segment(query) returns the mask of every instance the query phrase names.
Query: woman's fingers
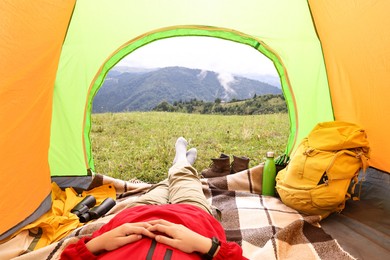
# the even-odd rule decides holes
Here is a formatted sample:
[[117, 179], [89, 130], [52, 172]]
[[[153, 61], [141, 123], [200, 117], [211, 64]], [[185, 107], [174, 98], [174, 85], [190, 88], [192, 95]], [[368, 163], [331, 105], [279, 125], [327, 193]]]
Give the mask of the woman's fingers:
[[158, 219], [154, 220], [148, 221], [149, 224], [154, 225], [159, 224], [167, 226], [170, 226], [175, 225], [175, 224], [166, 220], [162, 219]]
[[123, 244], [127, 244], [135, 242], [141, 239], [142, 239], [142, 235], [137, 234], [133, 234], [122, 238], [123, 240]]
[[121, 232], [120, 236], [121, 235], [123, 236], [138, 235], [142, 235], [147, 236], [151, 238], [153, 238], [156, 236], [149, 230], [147, 229], [151, 227], [152, 226], [148, 223], [145, 222], [141, 223], [129, 223], [122, 225]]
[[170, 231], [170, 227], [162, 224], [156, 224], [148, 228], [148, 231], [153, 232], [157, 232], [164, 233], [168, 235], [169, 235]]
[[[127, 223], [117, 227], [101, 236], [99, 241], [105, 236], [104, 242], [99, 246], [107, 251], [113, 250], [127, 244], [136, 242], [142, 238], [142, 236], [148, 237], [152, 239], [156, 239], [157, 242], [176, 248], [184, 252], [190, 253], [196, 251], [201, 241], [206, 241], [208, 244], [203, 248], [209, 247], [210, 239], [206, 238], [184, 226], [180, 224], [176, 224], [162, 219], [152, 220], [147, 222], [131, 223]], [[94, 245], [97, 249], [96, 243], [91, 243], [89, 246], [93, 249]]]
[[173, 239], [163, 235], [157, 235], [155, 238], [157, 242], [170, 246], [175, 248], [178, 247], [174, 244], [177, 242]]
[[151, 226], [151, 224], [147, 222], [139, 222], [135, 223], [127, 223], [123, 224], [123, 226], [130, 227], [140, 227], [147, 228]]
[[159, 220], [154, 220], [147, 222], [151, 224], [151, 225], [148, 229], [149, 231], [154, 232], [158, 232], [166, 234], [169, 236], [174, 237], [175, 235], [175, 230], [177, 230], [180, 225], [167, 221], [163, 219], [157, 219]]

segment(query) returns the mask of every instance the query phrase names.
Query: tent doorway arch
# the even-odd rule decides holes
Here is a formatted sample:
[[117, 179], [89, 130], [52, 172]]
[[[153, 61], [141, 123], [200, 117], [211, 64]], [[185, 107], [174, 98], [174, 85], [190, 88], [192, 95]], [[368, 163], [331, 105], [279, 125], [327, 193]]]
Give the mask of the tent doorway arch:
[[109, 57], [108, 57], [95, 76], [89, 87], [86, 104], [84, 112], [84, 150], [86, 162], [89, 168], [94, 171], [94, 162], [93, 160], [90, 133], [92, 125], [91, 119], [93, 100], [98, 91], [102, 85], [107, 74], [113, 67], [125, 57], [137, 49], [152, 42], [173, 37], [188, 37], [195, 36], [212, 37], [231, 41], [249, 46], [260, 52], [272, 61], [280, 78], [282, 90], [286, 100], [290, 121], [290, 134], [286, 148], [285, 154], [288, 155], [295, 144], [297, 124], [297, 114], [294, 97], [288, 79], [287, 73], [279, 56], [268, 46], [260, 40], [254, 37], [234, 30], [223, 28], [207, 26], [198, 26], [176, 26], [165, 28], [146, 33], [127, 42], [121, 46]]

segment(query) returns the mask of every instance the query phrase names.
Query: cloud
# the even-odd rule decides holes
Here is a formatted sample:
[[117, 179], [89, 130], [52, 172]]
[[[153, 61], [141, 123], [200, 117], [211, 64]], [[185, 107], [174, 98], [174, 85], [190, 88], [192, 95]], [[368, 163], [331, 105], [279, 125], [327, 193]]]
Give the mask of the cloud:
[[201, 70], [201, 71], [197, 76], [197, 77], [201, 82], [207, 75], [207, 70]]
[[259, 74], [265, 75], [266, 74], [278, 76], [272, 61], [253, 48], [243, 44], [236, 43], [231, 41], [208, 37], [203, 37], [187, 36], [185, 37], [177, 37], [160, 40], [151, 43], [136, 50], [121, 61], [120, 65], [135, 67], [141, 67], [152, 68], [172, 66], [181, 66], [191, 68], [214, 71], [221, 74], [226, 73], [234, 74], [238, 75]]
[[234, 94], [236, 94], [235, 90], [230, 87], [229, 85], [235, 81], [235, 80], [232, 74], [224, 72], [220, 72], [219, 74], [218, 72], [218, 79], [220, 83], [223, 87], [227, 93]]

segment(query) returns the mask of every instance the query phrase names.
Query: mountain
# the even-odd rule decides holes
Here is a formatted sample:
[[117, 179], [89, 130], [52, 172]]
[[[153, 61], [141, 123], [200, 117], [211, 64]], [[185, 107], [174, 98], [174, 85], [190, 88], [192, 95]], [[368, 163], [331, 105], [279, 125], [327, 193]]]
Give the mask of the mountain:
[[280, 89], [267, 83], [229, 74], [219, 74], [215, 72], [197, 69], [192, 69], [181, 67], [168, 67], [156, 69], [136, 69], [122, 67], [118, 68], [113, 68], [107, 75], [104, 83], [94, 98], [93, 109], [93, 113], [132, 111], [149, 111], [163, 101], [171, 103], [175, 101], [196, 99], [206, 101], [213, 101], [218, 98], [224, 101], [229, 101], [233, 99], [248, 99], [255, 95], [276, 94], [282, 94]]

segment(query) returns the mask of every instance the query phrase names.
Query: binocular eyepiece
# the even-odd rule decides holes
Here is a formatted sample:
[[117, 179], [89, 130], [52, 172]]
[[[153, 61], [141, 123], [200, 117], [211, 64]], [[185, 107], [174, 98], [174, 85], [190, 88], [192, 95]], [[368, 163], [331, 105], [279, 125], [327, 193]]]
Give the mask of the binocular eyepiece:
[[80, 219], [80, 216], [84, 214], [91, 208], [96, 205], [96, 200], [94, 196], [88, 195], [71, 210], [71, 213], [73, 213], [77, 215]]
[[80, 222], [84, 223], [94, 219], [97, 219], [102, 216], [110, 210], [116, 203], [112, 198], [106, 198], [100, 205], [95, 207], [83, 214], [79, 217], [80, 221]]
[[93, 196], [89, 195], [88, 195], [79, 203], [71, 210], [71, 212], [77, 215], [80, 221], [80, 222], [84, 223], [94, 219], [97, 219], [107, 213], [112, 207], [116, 205], [116, 201], [111, 198], [107, 198], [98, 206], [92, 207], [96, 204], [96, 200]]

